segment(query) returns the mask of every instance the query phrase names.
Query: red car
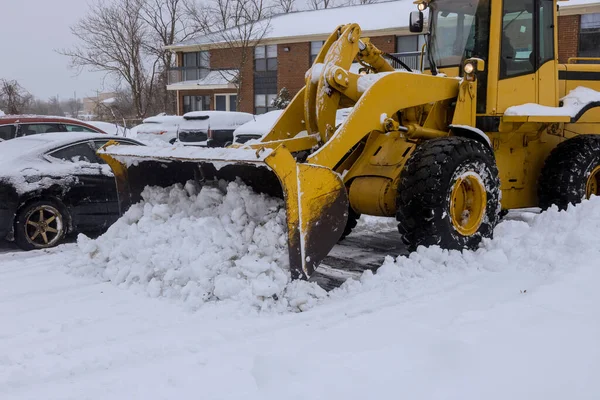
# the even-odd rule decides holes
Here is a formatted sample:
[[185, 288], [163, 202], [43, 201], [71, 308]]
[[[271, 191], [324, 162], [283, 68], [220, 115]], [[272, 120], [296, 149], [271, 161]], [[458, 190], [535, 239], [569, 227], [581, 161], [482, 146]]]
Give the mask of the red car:
[[70, 118], [51, 116], [23, 115], [5, 115], [0, 117], [0, 141], [12, 139], [18, 137], [36, 134], [54, 132], [80, 132], [107, 133], [97, 128], [80, 120]]

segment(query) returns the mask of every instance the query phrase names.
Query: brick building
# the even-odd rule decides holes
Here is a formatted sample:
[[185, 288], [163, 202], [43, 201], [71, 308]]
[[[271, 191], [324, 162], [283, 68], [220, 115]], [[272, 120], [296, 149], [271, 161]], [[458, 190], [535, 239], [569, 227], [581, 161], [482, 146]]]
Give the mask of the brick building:
[[[424, 41], [421, 35], [411, 35], [407, 26], [409, 13], [415, 10], [414, 0], [400, 0], [374, 4], [322, 10], [296, 12], [276, 16], [256, 27], [261, 36], [257, 46], [247, 51], [248, 57], [243, 62], [241, 49], [230, 47], [230, 39], [235, 32], [200, 37], [167, 47], [177, 54], [178, 67], [171, 70], [167, 90], [177, 91], [178, 113], [201, 110], [241, 111], [259, 114], [271, 110], [270, 103], [284, 86], [293, 95], [304, 86], [304, 74], [318, 53], [323, 42], [338, 25], [353, 22], [360, 24], [363, 36], [370, 37], [373, 43], [384, 52], [395, 54], [408, 64], [416, 67], [419, 51]], [[558, 27], [559, 61], [566, 62], [571, 57], [600, 57], [600, 0], [571, 0], [561, 2]]]

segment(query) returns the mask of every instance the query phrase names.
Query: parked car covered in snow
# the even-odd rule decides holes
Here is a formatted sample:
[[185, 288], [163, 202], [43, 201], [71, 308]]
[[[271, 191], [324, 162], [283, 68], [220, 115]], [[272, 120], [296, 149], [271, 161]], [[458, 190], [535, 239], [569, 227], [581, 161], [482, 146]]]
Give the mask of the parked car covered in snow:
[[52, 116], [22, 115], [2, 115], [0, 118], [0, 141], [12, 139], [18, 137], [44, 133], [57, 132], [78, 132], [105, 133], [105, 131], [87, 123], [76, 119]]
[[[237, 128], [234, 132], [234, 143], [245, 143], [251, 140], [258, 140], [272, 129], [284, 110], [275, 110], [257, 116], [252, 120]], [[337, 110], [336, 117], [336, 127], [340, 125], [346, 118], [349, 114], [350, 108]]]
[[63, 132], [33, 135], [0, 142], [0, 239], [14, 240], [18, 246], [25, 250], [47, 248], [59, 245], [67, 233], [103, 231], [120, 217], [115, 179], [112, 171], [95, 152], [110, 140], [129, 145], [143, 145], [135, 140], [95, 133], [79, 133]]
[[183, 116], [165, 115], [156, 115], [158, 116], [149, 117], [143, 120], [142, 124], [135, 126], [132, 130], [136, 133], [136, 137], [140, 140], [148, 141], [159, 140], [173, 144], [177, 139], [177, 133], [180, 126], [184, 121]]
[[85, 121], [89, 124], [111, 135], [122, 136], [126, 137], [129, 136], [129, 130], [121, 125], [114, 123], [99, 121]]
[[181, 127], [179, 131], [178, 138], [181, 143], [185, 145], [190, 145], [214, 147], [223, 147], [233, 142], [233, 134], [236, 128], [254, 119], [252, 114], [242, 112], [220, 111], [195, 111], [184, 114], [183, 117], [186, 121], [185, 126]]
[[283, 112], [283, 110], [275, 110], [257, 116], [252, 120], [242, 125], [233, 132], [234, 138], [233, 142], [238, 143], [245, 143], [251, 140], [256, 140], [261, 138], [265, 134], [269, 132]]

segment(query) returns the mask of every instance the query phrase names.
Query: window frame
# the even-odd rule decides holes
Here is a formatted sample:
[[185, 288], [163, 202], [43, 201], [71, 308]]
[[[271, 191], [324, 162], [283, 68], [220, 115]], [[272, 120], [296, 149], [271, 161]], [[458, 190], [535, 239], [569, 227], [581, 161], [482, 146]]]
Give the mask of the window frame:
[[[532, 29], [532, 52], [533, 56], [532, 70], [508, 75], [506, 70], [504, 70], [502, 60], [502, 51], [504, 36], [504, 27], [500, 40], [500, 51], [499, 80], [509, 79], [534, 74], [536, 74], [542, 66], [548, 62], [552, 62], [556, 60], [556, 53], [555, 32], [557, 28], [555, 24], [555, 10], [552, 0], [533, 0]], [[542, 58], [541, 47], [543, 21], [541, 11], [545, 1], [549, 6], [544, 9], [552, 11], [552, 49], [551, 54]]]
[[[65, 129], [65, 131], [70, 132], [77, 132], [96, 133], [102, 133], [97, 130], [93, 130], [92, 128], [79, 124], [71, 123], [64, 123], [62, 124]], [[79, 127], [83, 129], [85, 129], [81, 131], [72, 131], [68, 130], [69, 125], [70, 126]]]
[[47, 151], [43, 154], [43, 158], [50, 162], [54, 162], [58, 161], [61, 162], [74, 163], [74, 161], [64, 159], [53, 156], [54, 153], [65, 149], [83, 144], [87, 144], [90, 149], [94, 152], [96, 159], [100, 162], [90, 162], [90, 164], [101, 165], [106, 165], [106, 163], [101, 157], [97, 155], [97, 150], [101, 147], [96, 147], [96, 143], [102, 141], [104, 145], [110, 141], [115, 141], [119, 144], [135, 145], [139, 146], [143, 144], [124, 138], [116, 138], [111, 136], [110, 138], [104, 139], [102, 138], [86, 139], [67, 144]]
[[12, 137], [5, 139], [4, 138], [0, 136], [0, 141], [9, 140], [16, 138], [18, 134], [18, 124], [14, 123], [10, 123], [12, 124], [4, 124], [0, 125], [0, 128], [5, 127], [11, 127], [13, 128]]
[[29, 136], [39, 134], [43, 134], [38, 132], [34, 134], [23, 134], [23, 128], [27, 126], [38, 125], [52, 125], [56, 126], [58, 130], [51, 132], [61, 132], [61, 127], [62, 123], [52, 122], [21, 122], [17, 124], [18, 126], [16, 134], [15, 138], [16, 137]]
[[[269, 96], [273, 99], [277, 98], [277, 94], [269, 93], [271, 94], [255, 94], [254, 97], [254, 114], [257, 115], [264, 114], [268, 112], [277, 110], [277, 108], [269, 105]], [[260, 97], [264, 97], [265, 102], [265, 106], [257, 106], [257, 98], [259, 98]], [[259, 109], [261, 110], [265, 110], [259, 113]]]
[[[310, 65], [313, 65], [325, 42], [326, 41], [323, 40], [319, 41], [311, 41], [309, 45], [309, 57]], [[317, 51], [313, 55], [313, 44], [315, 44], [316, 43], [320, 43], [320, 45]]]
[[419, 38], [420, 34], [412, 34], [410, 35], [396, 35], [395, 46], [395, 53], [405, 53], [408, 51], [400, 51], [399, 47], [399, 41], [402, 39], [408, 39], [408, 38], [412, 39], [416, 41], [415, 45], [415, 49], [407, 52], [415, 52], [419, 51]]
[[83, 161], [83, 160], [78, 161], [66, 160], [62, 158], [54, 156], [55, 153], [71, 148], [85, 144], [92, 152], [97, 162], [89, 161], [91, 162], [87, 162], [92, 165], [96, 165], [101, 166], [107, 163], [96, 154], [96, 150], [93, 145], [93, 140], [89, 139], [79, 141], [58, 147], [59, 148], [52, 149], [44, 153], [44, 157], [47, 161], [52, 162], [60, 162], [73, 163]]
[[[211, 110], [210, 103], [210, 95], [183, 95], [181, 100], [183, 113], [184, 114], [188, 112], [199, 111], [209, 111]], [[201, 109], [191, 109], [191, 108], [186, 110], [186, 98], [189, 98], [191, 101], [191, 98], [199, 98], [197, 97], [203, 98], [199, 101], [203, 108]], [[193, 103], [195, 105], [199, 103], [195, 99]], [[203, 107], [206, 106], [206, 108]]]
[[581, 18], [579, 35], [578, 36], [578, 42], [579, 44], [577, 54], [578, 57], [600, 57], [600, 46], [595, 46], [596, 54], [589, 54], [589, 50], [585, 50], [587, 54], [582, 54], [581, 44], [584, 42], [583, 37], [589, 38], [589, 37], [596, 36], [599, 38], [598, 40], [600, 43], [600, 26], [592, 28], [584, 28], [583, 25], [584, 23], [583, 18], [586, 16], [600, 16], [600, 13], [592, 13], [590, 14], [582, 15]]
[[[278, 49], [278, 45], [274, 44], [275, 45], [268, 45], [256, 46], [254, 49], [254, 72], [259, 72], [278, 71], [278, 59], [277, 55]], [[274, 57], [269, 57], [269, 50], [274, 51]], [[259, 61], [261, 65], [264, 64], [264, 69], [258, 67]], [[269, 67], [274, 64], [274, 69]]]
[[[228, 112], [233, 111], [237, 111], [237, 106], [235, 110], [231, 110], [231, 97], [237, 97], [237, 93], [215, 93], [214, 96], [214, 110], [217, 111], [226, 111]], [[221, 96], [225, 97], [225, 101], [226, 109], [224, 110], [218, 110], [217, 107], [217, 96]], [[237, 103], [237, 98], [236, 101]]]
[[[182, 71], [182, 79], [185, 81], [191, 81], [203, 79], [210, 71], [210, 51], [206, 50], [201, 51], [193, 52], [187, 52], [183, 53], [182, 58], [182, 63], [181, 67]], [[193, 63], [190, 64], [186, 63], [187, 56], [193, 55]], [[187, 77], [189, 73], [191, 76]]]

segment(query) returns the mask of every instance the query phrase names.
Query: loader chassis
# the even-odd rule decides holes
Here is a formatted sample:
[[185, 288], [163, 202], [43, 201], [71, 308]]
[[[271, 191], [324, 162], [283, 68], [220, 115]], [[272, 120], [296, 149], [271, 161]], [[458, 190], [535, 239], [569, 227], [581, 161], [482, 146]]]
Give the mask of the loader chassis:
[[[257, 143], [227, 149], [221, 153], [200, 149], [193, 154], [176, 149], [140, 154], [140, 150], [109, 147], [100, 152], [115, 170], [123, 209], [138, 198], [144, 183], [144, 172], [155, 171], [146, 181], [156, 184], [157, 176], [164, 176], [164, 184], [191, 179], [207, 180], [240, 178], [263, 193], [282, 194], [286, 203], [291, 272], [294, 278], [308, 278], [335, 243], [352, 229], [359, 214], [396, 217], [403, 240], [411, 248], [435, 244], [448, 249], [475, 248], [483, 237], [491, 236], [501, 210], [557, 204], [561, 206], [600, 192], [600, 147], [599, 136], [600, 110], [592, 104], [576, 116], [561, 115], [559, 100], [579, 85], [600, 91], [600, 65], [573, 63], [562, 65], [557, 63], [556, 0], [436, 0], [419, 2], [418, 8], [429, 12], [428, 50], [423, 53], [424, 71], [395, 70], [355, 23], [339, 26], [325, 42], [311, 69], [306, 73], [306, 86], [297, 94], [271, 130]], [[546, 114], [510, 114], [508, 108], [530, 102], [549, 107]], [[342, 125], [335, 126], [336, 110], [347, 107], [354, 107]], [[350, 65], [357, 60], [363, 67], [360, 74], [351, 73]], [[565, 169], [579, 172], [570, 177]]]

